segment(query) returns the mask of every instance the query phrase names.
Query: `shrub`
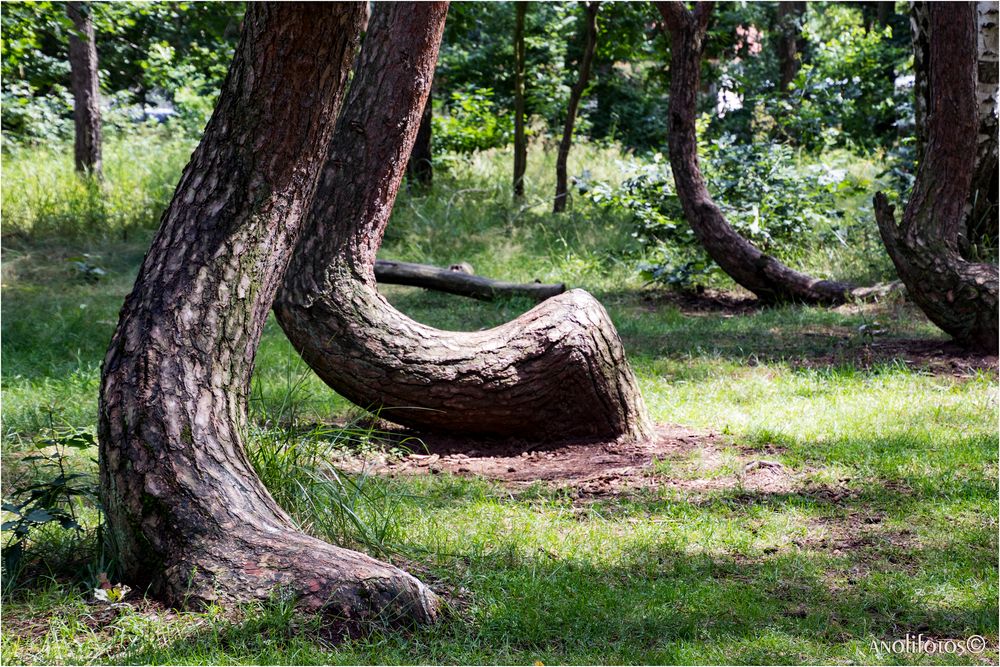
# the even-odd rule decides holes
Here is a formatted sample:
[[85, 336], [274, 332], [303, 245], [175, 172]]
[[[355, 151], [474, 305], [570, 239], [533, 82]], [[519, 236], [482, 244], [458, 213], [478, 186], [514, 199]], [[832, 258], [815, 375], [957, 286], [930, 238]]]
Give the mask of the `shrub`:
[[[834, 195], [839, 191], [853, 187], [845, 170], [816, 165], [802, 165], [789, 145], [774, 143], [755, 145], [738, 144], [734, 136], [729, 134], [701, 144], [700, 151], [704, 174], [713, 197], [734, 229], [762, 250], [774, 254], [786, 253], [808, 235], [824, 236], [842, 217]], [[702, 249], [683, 214], [669, 167], [662, 155], [656, 153], [650, 163], [626, 163], [621, 166], [631, 174], [617, 189], [603, 183], [580, 183], [579, 187], [591, 201], [601, 206], [626, 210], [632, 214], [635, 225], [634, 237], [653, 254], [655, 261], [642, 267], [645, 278], [672, 286], [685, 287], [700, 278], [707, 278], [720, 270]]]
[[436, 152], [445, 151], [467, 154], [472, 152], [506, 145], [510, 141], [513, 131], [513, 119], [509, 116], [498, 116], [496, 107], [493, 100], [493, 91], [488, 88], [477, 88], [469, 91], [460, 91], [453, 93], [449, 102], [442, 110], [433, 116], [433, 140]]

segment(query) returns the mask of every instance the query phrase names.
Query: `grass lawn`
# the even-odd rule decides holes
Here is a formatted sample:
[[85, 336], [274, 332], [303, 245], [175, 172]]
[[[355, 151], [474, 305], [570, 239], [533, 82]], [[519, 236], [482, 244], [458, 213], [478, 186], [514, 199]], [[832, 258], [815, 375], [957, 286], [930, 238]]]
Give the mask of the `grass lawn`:
[[[402, 564], [446, 599], [446, 615], [436, 627], [400, 631], [372, 626], [346, 638], [277, 600], [261, 608], [178, 612], [134, 593], [119, 607], [93, 601], [97, 574], [114, 566], [101, 555], [97, 511], [80, 504], [83, 533], [48, 527], [37, 532], [18, 573], [4, 572], [2, 663], [342, 664], [361, 663], [860, 663], [995, 664], [998, 659], [998, 403], [996, 359], [961, 354], [914, 308], [896, 299], [867, 306], [759, 308], [721, 279], [703, 295], [680, 295], [644, 285], [634, 268], [643, 256], [630, 237], [628, 221], [580, 201], [561, 219], [547, 214], [552, 155], [534, 151], [527, 205], [511, 207], [503, 154], [478, 156], [437, 177], [435, 193], [402, 195], [381, 257], [444, 264], [468, 260], [480, 274], [515, 280], [563, 281], [591, 291], [609, 308], [664, 442], [604, 487], [569, 470], [535, 481], [461, 471], [449, 455], [423, 468], [354, 418], [356, 411], [308, 372], [272, 319], [265, 331], [251, 395], [250, 455], [270, 487], [308, 531]], [[56, 434], [94, 431], [100, 362], [151, 234], [119, 214], [112, 234], [33, 234], [27, 212], [17, 220], [23, 233], [4, 239], [2, 308], [4, 497], [49, 473], [26, 458]], [[389, 287], [388, 298], [410, 316], [437, 327], [472, 330], [508, 321], [531, 306], [525, 302], [484, 303], [409, 288]], [[944, 641], [986, 637], [983, 653], [890, 653], [875, 646], [909, 635]], [[799, 265], [849, 278], [869, 277], [857, 258], [869, 251], [848, 248], [835, 256], [810, 249]], [[38, 229], [60, 228], [75, 195], [52, 184], [45, 199], [54, 212]], [[603, 148], [583, 147], [572, 155], [571, 174], [588, 164], [615, 166]], [[70, 450], [66, 463], [73, 471], [94, 475], [96, 448]], [[4, 203], [32, 211], [31, 196], [4, 182]], [[84, 257], [107, 274], [90, 283], [67, 258]], [[547, 452], [518, 442], [526, 470]], [[403, 443], [420, 455], [420, 442]]]

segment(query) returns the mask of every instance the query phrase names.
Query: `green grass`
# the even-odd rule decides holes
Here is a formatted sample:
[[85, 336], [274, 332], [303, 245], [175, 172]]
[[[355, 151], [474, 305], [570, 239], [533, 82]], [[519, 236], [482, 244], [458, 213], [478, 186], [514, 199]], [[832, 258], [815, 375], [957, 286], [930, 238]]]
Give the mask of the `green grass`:
[[[443, 264], [469, 260], [480, 274], [516, 280], [562, 281], [594, 291], [617, 324], [655, 421], [717, 434], [717, 458], [697, 449], [653, 464], [654, 488], [588, 502], [540, 484], [517, 490], [489, 480], [441, 475], [394, 478], [334, 473], [328, 461], [378, 448], [378, 434], [367, 427], [333, 428], [356, 413], [304, 367], [272, 319], [265, 330], [251, 397], [250, 457], [277, 496], [307, 531], [402, 564], [446, 595], [447, 616], [434, 628], [400, 631], [375, 626], [348, 640], [279, 602], [258, 608], [178, 613], [141, 601], [113, 610], [94, 605], [86, 590], [103, 564], [91, 510], [86, 533], [47, 529], [36, 540], [31, 570], [5, 599], [1, 658], [3, 663], [340, 664], [375, 663], [886, 663], [964, 664], [997, 661], [997, 384], [995, 371], [935, 373], [892, 354], [871, 356], [880, 344], [943, 337], [916, 310], [898, 301], [863, 307], [689, 311], [681, 300], [642, 284], [634, 268], [643, 255], [629, 234], [628, 221], [575, 200], [571, 211], [558, 219], [548, 214], [553, 154], [533, 150], [526, 206], [510, 206], [507, 154], [482, 153], [437, 176], [434, 193], [401, 196], [382, 256]], [[54, 178], [52, 211], [88, 206], [50, 152], [4, 165], [5, 235], [10, 201], [23, 202], [3, 251], [3, 493], [41, 474], [17, 460], [54, 427], [94, 428], [100, 362], [124, 297], [131, 286], [157, 213], [141, 205], [133, 218], [120, 199], [107, 204], [109, 228], [96, 230], [33, 203], [24, 180], [31, 174]], [[443, 328], [478, 329], [512, 319], [531, 305], [523, 302], [484, 303], [396, 286], [385, 290], [391, 301], [418, 320]], [[947, 640], [983, 634], [991, 645], [986, 655], [892, 655], [872, 650], [872, 641], [903, 638], [907, 632]], [[777, 460], [794, 476], [794, 483], [772, 491], [742, 484], [740, 473], [747, 459]], [[571, 173], [586, 165], [598, 177], [615, 179], [615, 150], [586, 145], [572, 154]], [[84, 281], [65, 259], [86, 253], [109, 274], [94, 285]], [[169, 193], [183, 160], [177, 159], [149, 187]], [[135, 147], [111, 144], [107, 163], [125, 162]], [[874, 343], [857, 329], [876, 320], [888, 331]], [[72, 456], [73, 469], [93, 471], [92, 450]], [[136, 180], [123, 186], [110, 174], [106, 189], [147, 188]], [[855, 260], [838, 256], [830, 265], [848, 271]]]

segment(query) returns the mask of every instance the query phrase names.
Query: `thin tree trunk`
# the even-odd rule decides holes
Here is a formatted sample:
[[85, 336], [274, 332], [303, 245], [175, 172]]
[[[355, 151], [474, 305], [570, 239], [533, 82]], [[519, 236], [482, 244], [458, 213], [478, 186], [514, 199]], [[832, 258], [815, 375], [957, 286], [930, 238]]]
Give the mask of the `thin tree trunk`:
[[[310, 217], [310, 222], [274, 307], [278, 321], [303, 358], [328, 385], [355, 403], [404, 426], [469, 435], [518, 436], [535, 439], [558, 439], [571, 437], [642, 438], [651, 432], [642, 399], [613, 324], [600, 304], [586, 292], [574, 290], [549, 299], [516, 320], [491, 330], [465, 333], [441, 331], [418, 323], [395, 310], [377, 291], [373, 266], [402, 175], [400, 158], [410, 151], [438, 46], [444, 6], [417, 3], [418, 11], [390, 3], [375, 12]], [[409, 53], [405, 66], [396, 66], [395, 53]]]
[[[997, 181], [998, 145], [997, 135], [998, 49], [998, 11], [996, 2], [976, 2], [977, 18], [977, 87], [976, 100], [979, 116], [979, 125], [974, 174], [966, 220], [959, 233], [959, 250], [964, 258], [974, 261], [979, 260], [985, 246], [995, 252], [1000, 240]], [[914, 102], [916, 147], [918, 156], [924, 154], [928, 122], [927, 113], [932, 92], [929, 83], [929, 10], [927, 2], [911, 2], [910, 9], [911, 36], [914, 54]]]
[[568, 157], [571, 149], [573, 130], [581, 98], [589, 82], [591, 66], [596, 49], [597, 35], [597, 14], [600, 3], [595, 1], [585, 3], [586, 31], [584, 47], [579, 70], [578, 79], [571, 89], [567, 110], [567, 115], [556, 159], [556, 188], [553, 209], [554, 214], [565, 210], [568, 197], [567, 168]]
[[967, 222], [959, 239], [960, 250], [965, 258], [973, 260], [980, 259], [983, 246], [987, 246], [995, 253], [1000, 242], [1000, 209], [998, 205], [998, 159], [998, 112], [997, 103], [1000, 74], [998, 70], [998, 23], [1000, 16], [997, 1], [976, 2], [977, 16], [977, 84], [976, 99], [979, 123], [974, 174]]
[[883, 27], [888, 26], [895, 11], [895, 4], [894, 0], [888, 0], [886, 1], [879, 1], [877, 4], [877, 8], [876, 17], [879, 25]]
[[[671, 37], [671, 75], [669, 109], [669, 148], [672, 173], [686, 218], [699, 241], [711, 257], [730, 277], [764, 301], [775, 302], [787, 301], [830, 304], [840, 304], [853, 297], [851, 285], [835, 281], [819, 280], [791, 269], [772, 257], [763, 253], [740, 235], [729, 225], [720, 209], [711, 198], [699, 166], [697, 153], [696, 116], [702, 53], [712, 2], [699, 2], [693, 14], [681, 2], [656, 2]], [[870, 290], [855, 293], [869, 295]]]
[[413, 148], [407, 164], [407, 181], [428, 189], [431, 185], [433, 178], [432, 151], [432, 96], [428, 94]]
[[914, 64], [914, 110], [916, 149], [917, 155], [923, 155], [926, 137], [927, 119], [927, 111], [929, 106], [930, 94], [928, 83], [929, 24], [927, 3], [922, 1], [914, 2], [910, 1], [910, 22]]
[[925, 147], [911, 197], [904, 212], [902, 224], [897, 226], [893, 209], [881, 192], [875, 196], [876, 217], [884, 243], [910, 295], [932, 321], [962, 344], [986, 351], [996, 351], [998, 340], [998, 274], [996, 265], [967, 262], [959, 255], [958, 240], [965, 223], [975, 164], [969, 157], [976, 154], [979, 119], [976, 96], [977, 32], [975, 3], [928, 3], [929, 47], [928, 65], [930, 100]]
[[362, 554], [332, 546], [302, 533], [261, 484], [246, 455], [242, 439], [247, 428], [246, 399], [261, 333], [323, 164], [358, 39], [363, 3], [250, 3], [241, 39], [211, 120], [180, 181], [124, 307], [103, 366], [99, 428], [102, 497], [117, 561], [128, 581], [178, 606], [268, 599], [272, 594], [291, 595], [305, 609], [322, 610], [339, 618], [368, 617], [429, 620], [435, 615], [435, 596], [408, 574]]
[[69, 58], [71, 73], [71, 87], [74, 100], [74, 120], [75, 132], [74, 153], [75, 167], [78, 172], [91, 174], [99, 178], [102, 174], [102, 164], [101, 147], [102, 139], [98, 64], [91, 4], [82, 2], [67, 2], [66, 12], [74, 25], [69, 37]]
[[860, 3], [864, 20], [866, 32], [871, 32], [876, 26], [883, 27], [887, 26], [894, 10], [894, 1], [876, 1], [874, 2], [864, 2]]
[[806, 2], [779, 2], [778, 13], [778, 55], [780, 75], [779, 89], [782, 93], [786, 93], [800, 70], [803, 45], [802, 34], [802, 23], [806, 10]]
[[515, 5], [515, 26], [514, 41], [515, 75], [514, 97], [515, 115], [513, 189], [515, 198], [522, 198], [524, 194], [524, 176], [526, 171], [527, 153], [527, 145], [525, 121], [525, 22], [527, 4], [524, 0], [516, 0]]

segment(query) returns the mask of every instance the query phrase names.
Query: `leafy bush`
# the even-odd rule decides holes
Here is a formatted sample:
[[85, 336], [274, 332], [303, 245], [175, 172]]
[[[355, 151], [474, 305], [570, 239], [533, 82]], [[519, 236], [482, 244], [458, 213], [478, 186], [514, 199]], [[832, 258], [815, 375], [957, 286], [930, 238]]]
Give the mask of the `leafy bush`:
[[24, 81], [9, 82], [2, 86], [2, 123], [4, 148], [9, 147], [12, 141], [30, 144], [65, 140], [73, 138], [73, 128], [72, 113], [73, 103], [72, 96], [64, 86], [55, 86], [47, 95], [41, 95], [28, 83]]
[[[703, 143], [699, 148], [703, 169], [711, 194], [734, 229], [766, 253], [781, 253], [809, 234], [827, 235], [841, 217], [834, 196], [838, 191], [853, 187], [845, 171], [817, 165], [801, 166], [789, 145], [774, 143], [755, 145], [738, 144], [734, 135], [725, 135], [719, 139]], [[702, 249], [684, 216], [669, 166], [661, 154], [655, 154], [651, 163], [622, 164], [622, 168], [631, 174], [617, 189], [606, 184], [581, 182], [578, 186], [590, 200], [601, 206], [626, 210], [632, 214], [636, 227], [634, 237], [652, 252], [655, 261], [642, 267], [643, 274], [651, 280], [678, 287], [685, 287], [700, 278], [709, 277], [719, 270]]]
[[93, 474], [86, 472], [72, 472], [68, 455], [69, 450], [90, 450], [96, 446], [94, 435], [89, 430], [72, 428], [51, 429], [32, 443], [37, 453], [19, 459], [19, 463], [31, 466], [30, 482], [17, 486], [3, 502], [2, 509], [6, 516], [0, 529], [11, 536], [4, 542], [2, 564], [5, 577], [4, 591], [9, 591], [20, 575], [28, 541], [38, 530], [48, 526], [57, 526], [62, 529], [75, 531], [79, 537], [85, 530], [79, 515], [82, 506], [98, 507], [96, 480]]
[[769, 110], [783, 135], [811, 148], [848, 145], [888, 147], [897, 140], [897, 126], [912, 116], [911, 89], [895, 86], [896, 72], [907, 66], [908, 43], [894, 39], [892, 27], [865, 29], [859, 12], [849, 7], [830, 5], [823, 12], [811, 11], [803, 29], [803, 36], [808, 44], [809, 57], [794, 80], [788, 97], [773, 96], [768, 99]]
[[453, 92], [449, 103], [444, 109], [433, 116], [433, 139], [436, 151], [451, 151], [465, 154], [505, 145], [509, 142], [513, 132], [513, 119], [509, 116], [498, 116], [493, 99], [493, 91], [488, 88], [478, 88], [468, 91]]

